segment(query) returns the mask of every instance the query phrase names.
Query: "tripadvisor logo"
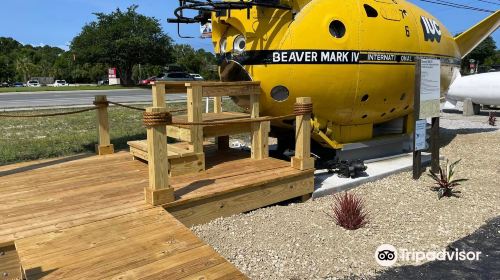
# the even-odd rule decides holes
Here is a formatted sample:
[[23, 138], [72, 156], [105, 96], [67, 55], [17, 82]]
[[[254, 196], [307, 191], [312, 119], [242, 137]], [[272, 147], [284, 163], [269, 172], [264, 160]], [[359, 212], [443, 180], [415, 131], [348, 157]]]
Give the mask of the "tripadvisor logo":
[[444, 250], [438, 251], [422, 251], [410, 250], [403, 248], [396, 249], [395, 247], [389, 244], [382, 244], [375, 250], [375, 259], [378, 264], [386, 267], [394, 265], [397, 260], [405, 262], [413, 262], [417, 264], [423, 261], [478, 261], [481, 253], [480, 251], [468, 251], [456, 249], [449, 251]]

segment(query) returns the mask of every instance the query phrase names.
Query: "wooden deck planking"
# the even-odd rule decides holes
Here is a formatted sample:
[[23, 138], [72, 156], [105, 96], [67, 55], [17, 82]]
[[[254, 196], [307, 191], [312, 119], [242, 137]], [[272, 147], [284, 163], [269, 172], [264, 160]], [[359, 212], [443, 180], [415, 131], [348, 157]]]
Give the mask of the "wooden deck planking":
[[0, 244], [21, 238], [104, 219], [152, 207], [143, 202], [143, 188], [147, 183], [147, 171], [141, 163], [131, 161], [127, 153], [120, 153], [115, 155], [88, 158], [51, 165], [36, 169], [12, 174], [0, 177], [0, 200], [5, 202], [0, 206]]
[[[155, 208], [141, 211], [123, 216], [95, 222], [87, 225], [70, 228], [55, 233], [23, 239], [17, 242], [18, 251], [28, 278], [59, 279], [140, 279], [144, 278], [153, 279], [178, 279], [227, 262], [211, 248], [201, 241], [182, 224], [161, 208]], [[226, 274], [234, 274], [246, 279], [234, 266], [230, 265], [225, 268]], [[142, 220], [140, 216], [150, 217]]]
[[[247, 279], [237, 269], [201, 241], [182, 224], [162, 208], [154, 208], [144, 202], [143, 189], [147, 185], [148, 177], [147, 163], [133, 161], [127, 152], [99, 157], [91, 157], [75, 160], [36, 162], [32, 168], [28, 163], [4, 167], [0, 171], [0, 199], [5, 202], [0, 207], [0, 244], [11, 244], [15, 239], [21, 261], [28, 276], [46, 279], [83, 279], [107, 278], [114, 279], [199, 279]], [[173, 216], [186, 217], [186, 224], [203, 221], [233, 212], [213, 210], [213, 204], [219, 202], [236, 211], [246, 211], [300, 195], [312, 186], [312, 171], [301, 171], [291, 168], [290, 163], [270, 158], [258, 161], [248, 158], [249, 154], [230, 150], [207, 156], [207, 170], [203, 173], [172, 177], [170, 182], [178, 199], [168, 209], [180, 210]], [[192, 206], [199, 207], [205, 203], [207, 207], [195, 210], [196, 215], [186, 214], [186, 209]], [[292, 190], [292, 186], [298, 186], [297, 190]]]

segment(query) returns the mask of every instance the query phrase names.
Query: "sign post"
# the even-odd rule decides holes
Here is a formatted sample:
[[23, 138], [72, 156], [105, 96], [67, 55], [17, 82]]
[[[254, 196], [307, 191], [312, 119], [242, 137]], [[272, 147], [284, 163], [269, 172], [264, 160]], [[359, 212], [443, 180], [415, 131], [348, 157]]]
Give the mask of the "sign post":
[[438, 143], [439, 129], [440, 97], [440, 60], [432, 59], [417, 58], [416, 62], [415, 77], [414, 115], [415, 119], [415, 126], [413, 138], [414, 140], [413, 165], [413, 179], [419, 179], [422, 173], [421, 158], [421, 151], [426, 149], [426, 135], [427, 117], [432, 119], [430, 138], [431, 164], [432, 171], [437, 172], [439, 168], [439, 147]]

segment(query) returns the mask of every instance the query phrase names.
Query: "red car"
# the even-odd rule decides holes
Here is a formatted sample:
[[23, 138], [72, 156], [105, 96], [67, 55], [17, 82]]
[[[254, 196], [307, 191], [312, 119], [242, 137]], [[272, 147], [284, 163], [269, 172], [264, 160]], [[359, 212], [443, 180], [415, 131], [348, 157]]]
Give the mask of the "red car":
[[150, 85], [150, 83], [156, 81], [157, 77], [155, 76], [151, 76], [153, 77], [150, 77], [146, 79], [139, 81], [139, 85]]

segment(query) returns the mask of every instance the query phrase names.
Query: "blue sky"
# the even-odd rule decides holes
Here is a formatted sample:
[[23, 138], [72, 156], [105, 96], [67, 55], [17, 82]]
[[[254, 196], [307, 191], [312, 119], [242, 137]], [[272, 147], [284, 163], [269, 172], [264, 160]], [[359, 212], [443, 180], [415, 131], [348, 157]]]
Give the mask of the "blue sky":
[[[187, 43], [196, 48], [204, 48], [212, 51], [212, 46], [209, 39], [182, 39], [177, 36], [176, 25], [167, 23], [166, 18], [173, 16], [173, 10], [178, 5], [178, 0], [122, 0], [118, 1], [106, 0], [24, 0], [8, 1], [3, 0], [0, 16], [0, 36], [11, 37], [25, 44], [40, 45], [44, 44], [66, 48], [73, 37], [79, 33], [83, 25], [95, 19], [93, 12], [110, 12], [119, 7], [123, 9], [133, 4], [139, 5], [139, 12], [146, 15], [155, 17], [160, 20], [164, 29], [176, 42]], [[422, 2], [418, 0], [410, 0], [414, 3], [428, 11], [436, 17], [453, 33], [464, 31], [488, 15], [487, 13], [458, 9]], [[488, 3], [477, 0], [449, 0], [447, 1], [493, 10], [500, 10], [500, 0], [485, 0], [489, 2], [498, 3], [498, 5]], [[200, 28], [196, 25], [182, 25], [183, 34], [198, 36]], [[500, 29], [492, 35], [500, 49]]]

